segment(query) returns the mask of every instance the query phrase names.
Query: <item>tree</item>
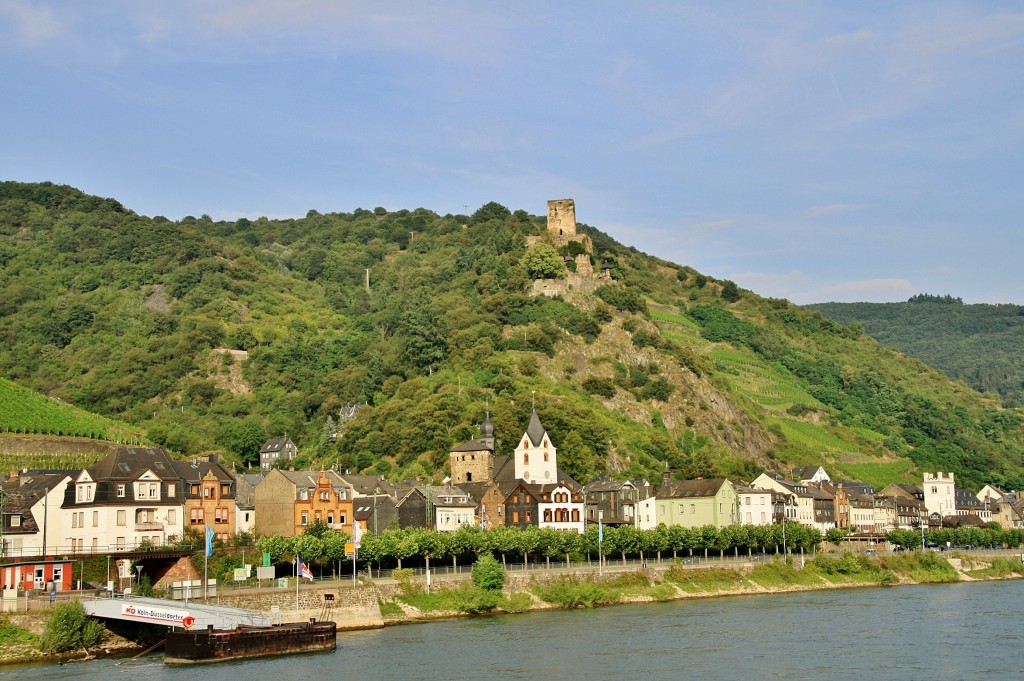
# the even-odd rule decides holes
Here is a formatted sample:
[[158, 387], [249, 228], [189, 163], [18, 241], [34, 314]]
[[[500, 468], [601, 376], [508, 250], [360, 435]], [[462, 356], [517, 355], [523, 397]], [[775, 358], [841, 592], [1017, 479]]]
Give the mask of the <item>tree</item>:
[[736, 284], [730, 280], [724, 280], [721, 294], [721, 298], [727, 302], [737, 302], [740, 298], [740, 293]]
[[254, 418], [247, 418], [239, 421], [235, 420], [225, 423], [216, 439], [217, 443], [238, 456], [246, 466], [259, 465], [259, 452], [267, 437], [263, 428]]
[[838, 547], [842, 542], [846, 535], [846, 532], [840, 528], [829, 528], [825, 534], [825, 539], [829, 542]]
[[526, 270], [529, 276], [534, 279], [547, 279], [563, 277], [565, 269], [563, 259], [553, 247], [545, 243], [537, 243], [530, 248], [523, 257], [521, 264]]
[[101, 639], [106, 629], [98, 620], [89, 618], [80, 600], [57, 604], [51, 613], [41, 640], [41, 647], [44, 651], [57, 653], [95, 646]]
[[499, 591], [503, 586], [505, 578], [505, 572], [502, 564], [489, 553], [483, 553], [474, 564], [472, 570], [472, 577], [474, 585], [482, 589], [490, 591]]

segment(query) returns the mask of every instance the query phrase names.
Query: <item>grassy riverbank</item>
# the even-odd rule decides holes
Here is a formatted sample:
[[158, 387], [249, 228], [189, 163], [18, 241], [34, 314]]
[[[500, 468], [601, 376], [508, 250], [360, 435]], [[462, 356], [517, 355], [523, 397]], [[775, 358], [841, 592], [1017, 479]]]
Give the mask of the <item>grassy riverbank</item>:
[[812, 560], [764, 563], [752, 568], [690, 568], [677, 564], [600, 577], [592, 574], [534, 578], [509, 585], [501, 592], [483, 590], [466, 583], [425, 593], [420, 585], [407, 580], [393, 598], [381, 601], [381, 609], [386, 625], [482, 613], [513, 613], [558, 608], [581, 608], [630, 603], [671, 601], [688, 598], [842, 588], [1017, 578], [1024, 575], [1024, 565], [1005, 558], [972, 558], [957, 554], [945, 556], [930, 552], [910, 552], [875, 558], [847, 553], [839, 556], [821, 554]]
[[[768, 562], [746, 567], [695, 567], [676, 562], [627, 572], [620, 571], [601, 576], [592, 572], [568, 575], [534, 574], [528, 577], [507, 573], [503, 590], [484, 590], [467, 581], [445, 583], [426, 593], [422, 583], [410, 577], [397, 578], [397, 590], [370, 585], [379, 595], [378, 603], [385, 625], [417, 622], [463, 616], [589, 607], [749, 594], [762, 594], [827, 589], [1008, 579], [1024, 577], [1024, 565], [1010, 558], [912, 552], [874, 557], [852, 554], [818, 554], [814, 559]], [[142, 648], [107, 631], [98, 646], [61, 655], [48, 654], [40, 649], [49, 612], [0, 614], [0, 665], [87, 658], [91, 656], [128, 655]]]

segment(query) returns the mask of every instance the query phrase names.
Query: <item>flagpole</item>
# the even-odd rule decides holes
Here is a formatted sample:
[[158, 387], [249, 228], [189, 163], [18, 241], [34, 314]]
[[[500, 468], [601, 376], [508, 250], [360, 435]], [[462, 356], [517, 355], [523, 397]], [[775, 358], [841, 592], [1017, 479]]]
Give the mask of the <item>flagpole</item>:
[[296, 555], [296, 562], [295, 567], [296, 573], [295, 577], [296, 587], [296, 596], [295, 594], [296, 602], [296, 612], [298, 615], [299, 609], [299, 586], [301, 567], [301, 559], [297, 553]]

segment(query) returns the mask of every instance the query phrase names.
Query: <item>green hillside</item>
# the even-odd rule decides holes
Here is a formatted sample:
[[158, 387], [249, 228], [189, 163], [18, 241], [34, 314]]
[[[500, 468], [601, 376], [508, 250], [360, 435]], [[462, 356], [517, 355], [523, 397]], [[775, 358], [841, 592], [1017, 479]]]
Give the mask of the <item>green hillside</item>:
[[829, 303], [806, 306], [844, 325], [858, 324], [868, 334], [883, 344], [939, 368], [955, 380], [961, 380], [976, 390], [998, 394], [1007, 405], [1019, 406], [1024, 403], [1024, 355], [1020, 352], [1024, 343], [1024, 308], [1018, 305], [963, 304], [960, 299], [947, 296], [919, 295], [904, 303]]
[[[680, 475], [752, 476], [763, 469], [822, 462], [835, 474], [877, 483], [916, 478], [921, 470], [953, 470], [966, 482], [1024, 487], [1024, 443], [1020, 413], [817, 313], [757, 295], [619, 244], [595, 228], [579, 225], [589, 241], [561, 243], [546, 235], [545, 219], [491, 202], [470, 215], [438, 215], [426, 209], [309, 213], [302, 219], [214, 221], [207, 216], [171, 220], [137, 215], [116, 202], [51, 184], [0, 183], [0, 372], [19, 385], [143, 429], [150, 440], [183, 454], [220, 450], [238, 462], [251, 463], [266, 437], [286, 434], [298, 443], [304, 462], [393, 476], [444, 477], [449, 447], [471, 437], [489, 406], [503, 453], [511, 452], [534, 404], [558, 447], [562, 466], [582, 481], [597, 473], [657, 479], [666, 464]], [[558, 275], [547, 284], [565, 289], [556, 297], [529, 295], [535, 271]]]

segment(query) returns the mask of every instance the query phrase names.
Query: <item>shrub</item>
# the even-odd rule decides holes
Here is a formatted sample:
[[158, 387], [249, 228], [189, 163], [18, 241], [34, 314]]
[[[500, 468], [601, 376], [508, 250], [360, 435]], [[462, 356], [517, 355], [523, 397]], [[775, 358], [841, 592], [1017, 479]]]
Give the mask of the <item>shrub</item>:
[[485, 553], [480, 556], [474, 564], [472, 570], [472, 577], [474, 585], [481, 589], [489, 591], [498, 591], [503, 587], [505, 578], [505, 572], [502, 564], [489, 553]]
[[88, 617], [82, 604], [77, 601], [59, 604], [55, 607], [48, 621], [40, 643], [41, 649], [48, 652], [63, 652], [95, 646], [102, 638], [106, 628], [99, 621]]

